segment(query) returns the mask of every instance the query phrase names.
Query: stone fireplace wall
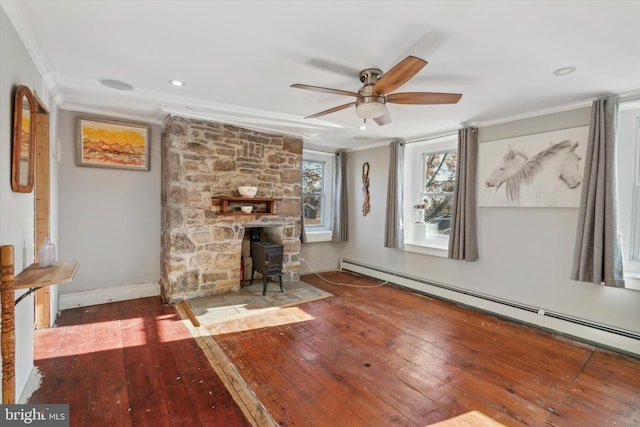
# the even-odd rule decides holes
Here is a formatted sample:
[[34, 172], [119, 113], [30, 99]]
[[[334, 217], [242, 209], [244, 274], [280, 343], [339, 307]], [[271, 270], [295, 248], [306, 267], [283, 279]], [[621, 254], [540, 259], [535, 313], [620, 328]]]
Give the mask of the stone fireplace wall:
[[[240, 261], [243, 239], [246, 227], [269, 227], [269, 239], [284, 246], [283, 281], [299, 280], [300, 258], [302, 140], [285, 136], [273, 135], [222, 124], [173, 116], [169, 116], [165, 121], [162, 133], [162, 262], [161, 285], [164, 298], [169, 303], [198, 296], [240, 290]], [[254, 185], [258, 187], [257, 197], [274, 197], [282, 199], [277, 205], [277, 215], [220, 215], [216, 198], [222, 196], [238, 196], [237, 189], [241, 185]]]

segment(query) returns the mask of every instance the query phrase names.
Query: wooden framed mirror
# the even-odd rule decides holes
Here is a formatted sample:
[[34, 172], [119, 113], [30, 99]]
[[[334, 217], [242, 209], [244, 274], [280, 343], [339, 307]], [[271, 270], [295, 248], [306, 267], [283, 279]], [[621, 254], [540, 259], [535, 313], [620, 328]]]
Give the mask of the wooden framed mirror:
[[33, 190], [34, 182], [34, 175], [36, 128], [36, 115], [37, 109], [34, 97], [32, 93], [28, 87], [21, 85], [16, 88], [15, 94], [14, 113], [13, 142], [12, 153], [12, 191], [17, 192], [29, 193]]

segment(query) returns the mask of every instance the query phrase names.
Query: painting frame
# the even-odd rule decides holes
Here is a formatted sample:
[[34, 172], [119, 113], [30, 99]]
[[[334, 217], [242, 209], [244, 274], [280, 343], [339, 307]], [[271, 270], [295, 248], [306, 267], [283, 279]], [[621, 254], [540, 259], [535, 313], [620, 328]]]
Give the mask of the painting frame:
[[[559, 208], [578, 208], [580, 200], [584, 167], [584, 159], [588, 141], [589, 125], [581, 126], [513, 137], [499, 140], [488, 141], [479, 145], [478, 158], [478, 171], [477, 206], [482, 207], [511, 207], [534, 208], [544, 207]], [[552, 154], [550, 148], [555, 145], [559, 146], [565, 144], [564, 154], [573, 153], [570, 157], [579, 164], [573, 167], [575, 173], [574, 182], [559, 175], [557, 171], [547, 175], [551, 180], [535, 188], [535, 178], [530, 177], [528, 182], [523, 181], [517, 195], [519, 199], [513, 200], [513, 191], [509, 187], [509, 183], [515, 183], [515, 180], [499, 180], [495, 174], [501, 175], [498, 169], [508, 171], [507, 158], [513, 162], [519, 157], [523, 163], [536, 158], [544, 153]], [[541, 164], [528, 170], [539, 170], [542, 177], [547, 172]], [[519, 167], [519, 171], [522, 175], [523, 169]]]
[[76, 120], [76, 165], [84, 167], [111, 168], [144, 171], [150, 171], [150, 138], [151, 128], [149, 124], [139, 122], [102, 118], [78, 116]]

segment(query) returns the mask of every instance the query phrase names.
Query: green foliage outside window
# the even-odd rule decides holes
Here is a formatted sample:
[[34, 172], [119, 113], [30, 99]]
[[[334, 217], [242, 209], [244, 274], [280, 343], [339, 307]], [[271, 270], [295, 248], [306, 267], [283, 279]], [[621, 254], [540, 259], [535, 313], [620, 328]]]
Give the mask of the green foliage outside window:
[[305, 225], [317, 226], [322, 224], [323, 213], [324, 189], [325, 162], [317, 161], [303, 161], [302, 168], [303, 213]]
[[457, 162], [458, 157], [456, 152], [441, 152], [424, 155], [423, 160], [424, 186], [421, 195], [422, 206], [424, 210], [424, 222], [428, 224], [437, 224], [437, 234], [448, 234], [453, 205], [453, 195]]

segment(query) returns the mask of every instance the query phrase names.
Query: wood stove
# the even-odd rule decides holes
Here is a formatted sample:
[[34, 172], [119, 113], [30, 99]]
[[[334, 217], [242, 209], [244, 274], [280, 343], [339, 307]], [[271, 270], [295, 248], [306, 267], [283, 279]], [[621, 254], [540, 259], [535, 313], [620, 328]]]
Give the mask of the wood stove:
[[254, 274], [256, 270], [263, 275], [263, 295], [266, 295], [267, 284], [268, 278], [278, 276], [280, 285], [280, 291], [283, 292], [282, 277], [283, 253], [283, 246], [272, 242], [264, 241], [251, 241], [250, 246], [252, 261], [251, 284], [253, 284]]

